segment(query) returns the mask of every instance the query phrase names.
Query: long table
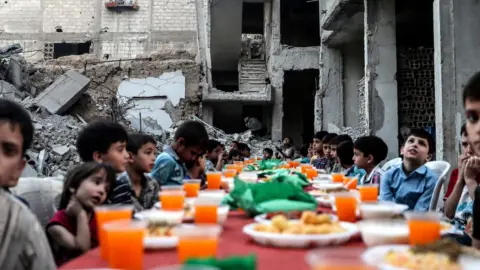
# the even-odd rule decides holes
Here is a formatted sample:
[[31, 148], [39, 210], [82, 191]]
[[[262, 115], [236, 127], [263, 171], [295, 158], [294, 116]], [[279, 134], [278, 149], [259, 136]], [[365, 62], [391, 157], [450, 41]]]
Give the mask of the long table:
[[[219, 244], [217, 254], [217, 258], [227, 257], [233, 255], [240, 255], [257, 254], [257, 270], [310, 270], [305, 260], [308, 249], [284, 249], [259, 245], [255, 243], [247, 236], [242, 233], [242, 227], [248, 224], [254, 222], [251, 218], [246, 217], [244, 213], [236, 211], [232, 211], [224, 225], [222, 234], [219, 239]], [[145, 269], [152, 268], [158, 266], [165, 266], [178, 264], [177, 254], [175, 249], [163, 250], [145, 251], [144, 264]], [[60, 269], [83, 269], [108, 267], [107, 262], [101, 258], [98, 249], [94, 249], [62, 266]], [[360, 259], [360, 255], [365, 249], [365, 245], [361, 242], [360, 237], [356, 237], [348, 243], [340, 246], [335, 246], [321, 247], [322, 253], [327, 256], [329, 254], [336, 255], [341, 254], [358, 255], [358, 264], [363, 265]]]

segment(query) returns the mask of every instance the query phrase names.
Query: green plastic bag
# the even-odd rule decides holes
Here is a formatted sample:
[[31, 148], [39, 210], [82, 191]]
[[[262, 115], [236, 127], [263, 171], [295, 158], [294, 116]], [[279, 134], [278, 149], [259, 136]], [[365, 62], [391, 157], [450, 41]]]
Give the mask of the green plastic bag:
[[295, 174], [290, 174], [284, 175], [286, 174], [280, 174], [273, 177], [271, 181], [274, 182], [287, 182], [292, 184], [296, 186], [302, 187], [302, 188], [310, 185], [310, 183], [306, 177], [306, 176], [300, 173], [296, 172], [293, 173]]
[[259, 164], [259, 170], [271, 170], [275, 168], [279, 167], [279, 166], [282, 162], [282, 160], [274, 159], [270, 159], [268, 160], [261, 160]]
[[201, 265], [215, 267], [221, 270], [235, 270], [239, 269], [244, 270], [256, 270], [257, 260], [256, 255], [252, 254], [247, 256], [233, 256], [226, 258], [218, 259], [214, 258], [196, 259], [193, 258], [186, 261], [185, 265]]

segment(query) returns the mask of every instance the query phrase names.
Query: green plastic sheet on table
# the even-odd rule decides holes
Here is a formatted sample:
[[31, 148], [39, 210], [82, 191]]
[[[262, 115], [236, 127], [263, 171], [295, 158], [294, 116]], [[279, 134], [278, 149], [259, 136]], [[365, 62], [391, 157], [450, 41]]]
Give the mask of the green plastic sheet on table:
[[254, 216], [259, 214], [275, 212], [281, 212], [315, 210], [317, 207], [317, 203], [314, 197], [304, 191], [301, 187], [289, 182], [280, 182], [278, 181], [266, 183], [247, 183], [237, 178], [235, 180], [235, 186], [228, 196], [224, 199], [224, 203], [228, 204], [233, 208], [241, 208], [250, 216]]
[[279, 167], [282, 162], [282, 160], [276, 159], [270, 159], [268, 160], [261, 160], [258, 164], [259, 166], [259, 170], [271, 170], [275, 168]]
[[218, 259], [214, 258], [196, 259], [188, 259], [185, 264], [190, 266], [193, 265], [199, 265], [215, 267], [221, 270], [256, 270], [257, 260], [256, 256], [252, 254], [247, 256], [233, 256], [226, 258]]

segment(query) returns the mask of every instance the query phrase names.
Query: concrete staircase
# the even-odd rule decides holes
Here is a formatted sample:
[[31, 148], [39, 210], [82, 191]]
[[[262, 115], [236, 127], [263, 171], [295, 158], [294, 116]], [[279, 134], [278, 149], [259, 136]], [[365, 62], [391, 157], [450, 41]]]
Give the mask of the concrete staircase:
[[257, 92], [266, 91], [267, 87], [267, 83], [266, 81], [267, 75], [267, 71], [266, 62], [263, 60], [240, 60], [239, 65], [239, 92]]

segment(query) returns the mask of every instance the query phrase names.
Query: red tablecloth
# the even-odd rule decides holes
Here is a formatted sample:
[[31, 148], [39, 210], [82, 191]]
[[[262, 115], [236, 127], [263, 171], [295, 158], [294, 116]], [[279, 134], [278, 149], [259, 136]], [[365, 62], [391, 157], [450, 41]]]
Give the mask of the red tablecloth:
[[[220, 238], [217, 254], [219, 258], [235, 255], [245, 255], [253, 253], [257, 255], [258, 266], [257, 270], [269, 270], [273, 269], [278, 270], [308, 270], [309, 268], [305, 261], [305, 256], [309, 250], [305, 249], [282, 249], [257, 245], [246, 236], [242, 231], [243, 226], [253, 222], [252, 219], [245, 217], [245, 214], [235, 211], [230, 213], [228, 218], [224, 226], [222, 234]], [[171, 250], [146, 251], [144, 258], [145, 270], [157, 266], [178, 264], [176, 249]], [[64, 265], [59, 269], [82, 269], [106, 267], [107, 263], [100, 257], [99, 250], [95, 249], [72, 261]], [[347, 252], [350, 254], [360, 254], [364, 251], [365, 247], [358, 237], [347, 244], [340, 246], [323, 247], [322, 249], [328, 257], [328, 253], [337, 254]], [[361, 263], [359, 258], [359, 265]]]

